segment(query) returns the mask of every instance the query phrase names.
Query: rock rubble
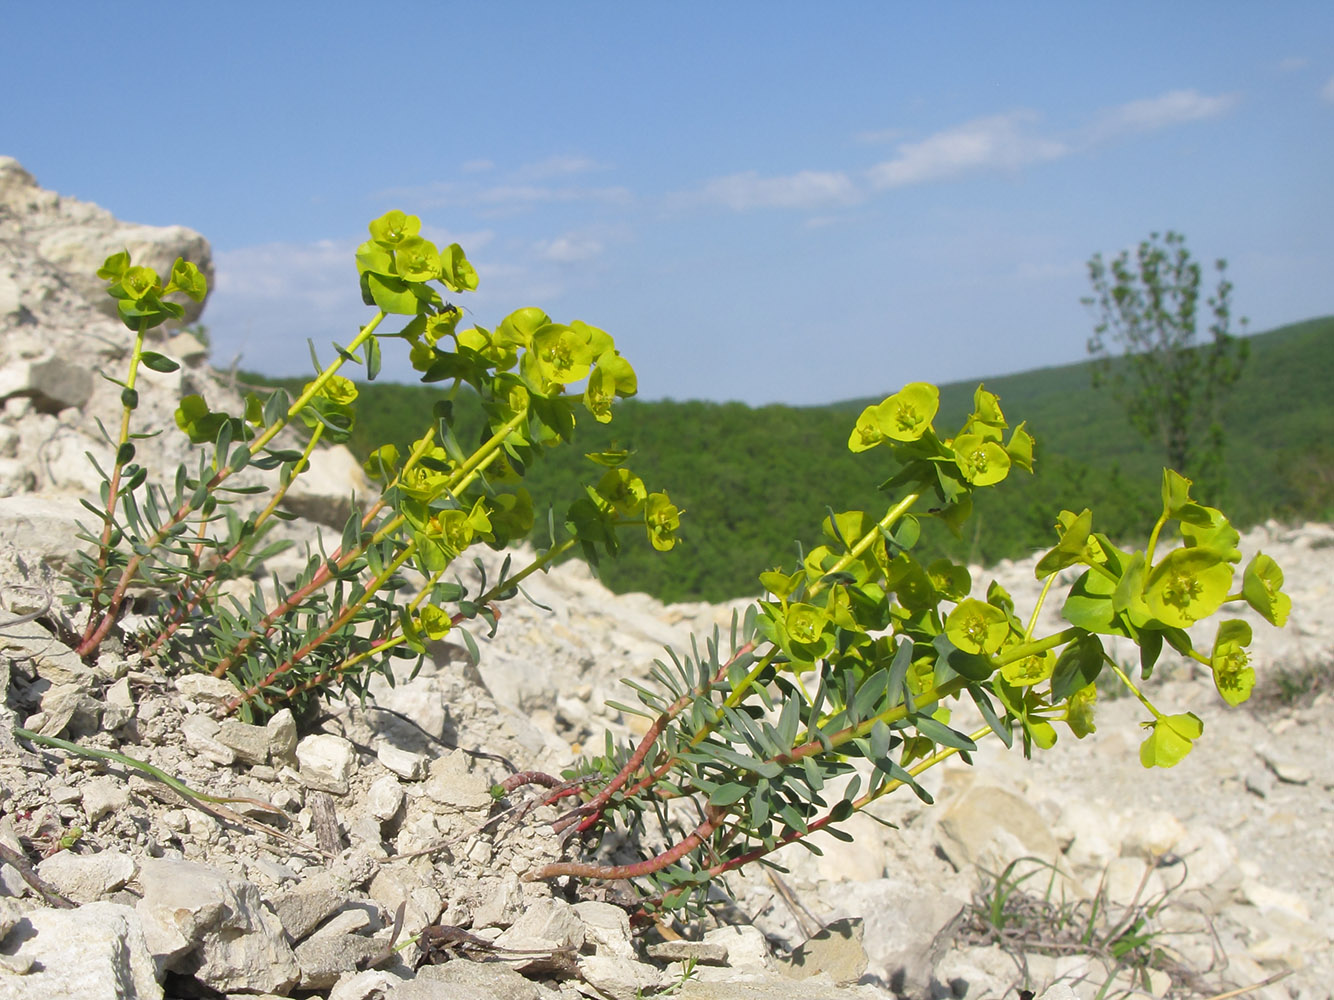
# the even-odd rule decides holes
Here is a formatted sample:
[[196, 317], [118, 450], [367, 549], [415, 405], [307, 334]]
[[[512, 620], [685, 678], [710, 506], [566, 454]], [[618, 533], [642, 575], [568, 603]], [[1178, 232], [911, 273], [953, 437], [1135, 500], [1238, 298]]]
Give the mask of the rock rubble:
[[[1141, 708], [1129, 697], [1102, 703], [1097, 733], [1025, 760], [996, 741], [925, 776], [937, 806], [891, 797], [850, 822], [853, 845], [821, 837], [822, 857], [789, 847], [781, 879], [757, 870], [730, 880], [718, 923], [680, 940], [666, 924], [636, 935], [615, 893], [594, 899], [522, 876], [562, 854], [559, 839], [539, 816], [509, 823], [492, 793], [505, 765], [556, 773], [608, 728], [623, 736], [640, 723], [608, 707], [624, 674], [643, 678], [663, 647], [728, 624], [737, 606], [665, 605], [641, 595], [613, 596], [574, 562], [530, 582], [535, 605], [513, 602], [495, 639], [479, 637], [480, 664], [458, 646], [438, 642], [419, 674], [373, 683], [366, 704], [331, 703], [304, 733], [286, 710], [261, 727], [214, 715], [231, 686], [203, 675], [166, 676], [157, 664], [115, 650], [86, 665], [52, 634], [75, 623], [58, 602], [35, 620], [0, 627], [0, 997], [326, 996], [334, 1000], [631, 998], [669, 989], [684, 998], [974, 998], [1007, 995], [1027, 981], [1048, 997], [1092, 997], [1108, 972], [1091, 957], [1024, 951], [1026, 970], [968, 914], [970, 904], [1017, 858], [1037, 900], [1099, 903], [1132, 920], [1150, 899], [1160, 902], [1149, 924], [1179, 971], [1116, 985], [1136, 994], [1201, 996], [1291, 973], [1256, 993], [1268, 1000], [1329, 998], [1334, 883], [1322, 835], [1334, 818], [1334, 768], [1325, 737], [1334, 714], [1331, 694], [1228, 710], [1186, 663], [1164, 661], [1154, 698], [1205, 720], [1203, 745], [1173, 771], [1144, 772], [1135, 753]], [[119, 415], [117, 393], [95, 374], [124, 365], [124, 339], [81, 270], [132, 237], [136, 254], [208, 259], [199, 234], [121, 225], [101, 210], [44, 192], [12, 159], [0, 161], [0, 623], [40, 611], [77, 545], [78, 497], [97, 495], [82, 452], [104, 452], [95, 426]], [[1282, 691], [1281, 678], [1328, 666], [1334, 654], [1329, 582], [1334, 576], [1334, 528], [1267, 524], [1246, 537], [1285, 567], [1294, 604], [1289, 628], [1279, 633], [1254, 620], [1263, 690]], [[236, 403], [235, 389], [208, 368], [198, 348], [173, 339], [155, 347], [180, 359], [182, 371], [144, 389], [143, 418], [166, 429], [181, 390]], [[25, 747], [11, 733], [15, 725], [137, 758], [226, 803], [193, 803], [130, 767]], [[973, 574], [1001, 581], [1021, 607], [1040, 592], [1029, 559]], [[347, 474], [303, 509], [346, 514]], [[185, 458], [179, 434], [155, 438], [165, 468]]]

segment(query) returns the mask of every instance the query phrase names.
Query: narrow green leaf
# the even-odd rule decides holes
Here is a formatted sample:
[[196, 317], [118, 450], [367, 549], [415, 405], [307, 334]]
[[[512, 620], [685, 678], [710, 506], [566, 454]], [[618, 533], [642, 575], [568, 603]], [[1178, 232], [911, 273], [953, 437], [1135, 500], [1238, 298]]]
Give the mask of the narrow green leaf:
[[957, 749], [967, 751], [976, 750], [976, 744], [967, 736], [952, 729], [943, 723], [929, 716], [919, 716], [914, 718], [913, 722], [919, 733], [936, 743]]

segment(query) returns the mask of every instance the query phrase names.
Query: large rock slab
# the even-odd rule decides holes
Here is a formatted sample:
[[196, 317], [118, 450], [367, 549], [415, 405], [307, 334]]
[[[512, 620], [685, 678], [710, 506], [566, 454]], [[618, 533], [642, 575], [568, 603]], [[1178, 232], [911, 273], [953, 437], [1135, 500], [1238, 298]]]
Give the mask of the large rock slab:
[[74, 909], [38, 909], [27, 911], [0, 940], [0, 955], [8, 956], [11, 969], [15, 958], [28, 970], [22, 974], [0, 972], [0, 995], [9, 1000], [108, 1000], [161, 1000], [163, 992], [157, 981], [157, 971], [138, 915], [131, 907], [107, 902], [96, 902]]

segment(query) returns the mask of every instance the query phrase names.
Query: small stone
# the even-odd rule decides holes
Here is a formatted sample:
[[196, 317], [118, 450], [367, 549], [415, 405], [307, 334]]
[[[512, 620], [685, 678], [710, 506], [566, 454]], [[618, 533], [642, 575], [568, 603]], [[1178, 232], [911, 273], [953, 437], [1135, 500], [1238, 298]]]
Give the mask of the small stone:
[[265, 727], [246, 724], [234, 719], [227, 719], [222, 721], [216, 736], [217, 741], [235, 752], [237, 758], [248, 764], [261, 765], [267, 761], [269, 752], [269, 734]]
[[585, 940], [585, 927], [572, 905], [555, 897], [536, 901], [522, 915], [498, 940], [498, 944], [507, 948], [530, 949], [542, 951], [568, 948], [577, 950]]
[[377, 749], [377, 760], [387, 769], [402, 778], [414, 781], [421, 780], [427, 774], [427, 761], [423, 754], [406, 751], [387, 743], [382, 743]]
[[17, 966], [26, 968], [20, 980], [0, 979], [0, 995], [26, 1000], [53, 998], [125, 997], [129, 1000], [160, 1000], [163, 994], [156, 980], [155, 958], [145, 940], [145, 932], [135, 911], [128, 906], [98, 901], [73, 909], [38, 909], [27, 911], [9, 941], [18, 947]]
[[181, 724], [181, 732], [187, 746], [202, 757], [215, 763], [225, 766], [233, 764], [237, 758], [234, 751], [217, 740], [216, 735], [220, 729], [219, 724], [208, 716], [200, 714], [193, 714], [186, 717]]
[[47, 786], [48, 798], [55, 804], [64, 805], [80, 801], [83, 794], [80, 789], [61, 783], [57, 783]]
[[726, 965], [728, 960], [728, 949], [722, 944], [699, 941], [673, 940], [650, 944], [646, 948], [648, 956], [661, 961], [693, 961], [706, 965]]
[[38, 867], [39, 874], [59, 892], [77, 903], [88, 903], [101, 898], [122, 887], [135, 874], [135, 862], [127, 855], [111, 849], [90, 855], [76, 855], [68, 851], [61, 851], [44, 860]]
[[1281, 782], [1299, 785], [1306, 785], [1311, 781], [1312, 775], [1311, 771], [1305, 766], [1281, 756], [1267, 748], [1262, 748], [1258, 752], [1265, 765]]
[[124, 676], [108, 687], [104, 695], [102, 725], [105, 730], [113, 731], [133, 720], [135, 713], [135, 706], [129, 683], [128, 677]]
[[201, 673], [183, 674], [175, 680], [175, 687], [185, 699], [194, 703], [221, 706], [237, 696], [238, 690], [229, 680]]
[[381, 1000], [397, 987], [402, 984], [403, 980], [385, 971], [374, 969], [340, 977], [328, 995], [328, 1000]]
[[397, 778], [390, 776], [382, 776], [374, 781], [368, 790], [366, 798], [366, 807], [374, 817], [382, 822], [390, 821], [400, 810], [404, 798], [404, 792]]
[[844, 985], [857, 982], [866, 971], [870, 960], [862, 944], [864, 932], [863, 921], [858, 918], [844, 918], [831, 923], [794, 950], [787, 962], [785, 971], [794, 978], [805, 979], [824, 972], [837, 984]]
[[[521, 886], [516, 875], [509, 873], [503, 877], [495, 887], [483, 893], [481, 902], [473, 914], [473, 926], [508, 928], [523, 913], [524, 898]], [[581, 908], [589, 904], [578, 903], [576, 909], [587, 928], [589, 923]], [[618, 910], [623, 918], [625, 913]]]
[[124, 809], [130, 803], [130, 791], [124, 783], [115, 779], [103, 777], [94, 779], [83, 786], [81, 790], [82, 805], [89, 822], [95, 822], [107, 814]]
[[429, 798], [453, 811], [467, 812], [488, 810], [494, 801], [490, 792], [491, 784], [483, 774], [472, 770], [468, 755], [456, 750], [432, 762], [424, 790]]
[[349, 741], [341, 737], [328, 734], [315, 734], [299, 741], [296, 748], [296, 755], [299, 767], [298, 775], [302, 783], [310, 788], [340, 795], [346, 795], [349, 789], [349, 781], [355, 762], [355, 749]]
[[290, 709], [284, 708], [274, 714], [267, 722], [265, 726], [269, 741], [269, 753], [276, 760], [286, 760], [291, 758], [297, 744], [297, 727]]
[[356, 972], [360, 962], [370, 959], [383, 949], [383, 944], [372, 939], [354, 934], [344, 934], [331, 936], [316, 936], [304, 941], [294, 949], [296, 959], [301, 969], [300, 989], [305, 990], [323, 990], [333, 986], [343, 974]]

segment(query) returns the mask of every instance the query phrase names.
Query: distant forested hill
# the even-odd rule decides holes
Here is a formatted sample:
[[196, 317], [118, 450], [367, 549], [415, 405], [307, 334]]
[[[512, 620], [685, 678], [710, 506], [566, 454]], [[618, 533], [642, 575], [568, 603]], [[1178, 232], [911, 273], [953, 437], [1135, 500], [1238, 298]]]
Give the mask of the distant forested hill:
[[[573, 447], [560, 449], [531, 470], [528, 484], [540, 511], [553, 505], [559, 522], [569, 502], [579, 495], [579, 477], [595, 471], [581, 453], [626, 447], [636, 452], [628, 464], [654, 489], [665, 488], [685, 513], [685, 545], [661, 555], [636, 538], [621, 559], [603, 565], [602, 576], [616, 591], [643, 590], [669, 600], [696, 598], [715, 600], [756, 592], [758, 571], [790, 562], [800, 544], [814, 544], [827, 504], [836, 510], [884, 508], [874, 486], [893, 472], [877, 450], [855, 456], [845, 449], [849, 430], [861, 408], [879, 398], [812, 407], [748, 406], [737, 403], [623, 401], [610, 425], [581, 421]], [[1102, 530], [1128, 539], [1138, 535], [1157, 514], [1160, 456], [1133, 433], [1109, 392], [1090, 389], [1089, 365], [1080, 363], [982, 380], [999, 396], [1012, 425], [1024, 419], [1038, 441], [1036, 477], [1017, 473], [995, 490], [982, 491], [968, 537], [954, 539], [941, 529], [928, 533], [925, 544], [936, 552], [983, 563], [1021, 555], [1053, 543], [1052, 522], [1058, 509], [1092, 507]], [[1226, 496], [1201, 498], [1224, 507], [1241, 527], [1270, 517], [1334, 519], [1334, 317], [1324, 317], [1252, 336], [1250, 362], [1231, 396], [1226, 422], [1230, 478]], [[356, 433], [349, 445], [360, 456], [390, 440], [402, 448], [422, 432], [441, 387], [376, 382], [364, 385]], [[976, 382], [944, 384], [937, 426], [943, 435], [955, 431], [970, 410]], [[461, 441], [475, 440], [481, 429], [481, 414], [465, 396], [456, 401]], [[243, 380], [299, 388], [304, 379], [274, 380], [242, 375]], [[887, 372], [885, 395], [900, 388]]]

